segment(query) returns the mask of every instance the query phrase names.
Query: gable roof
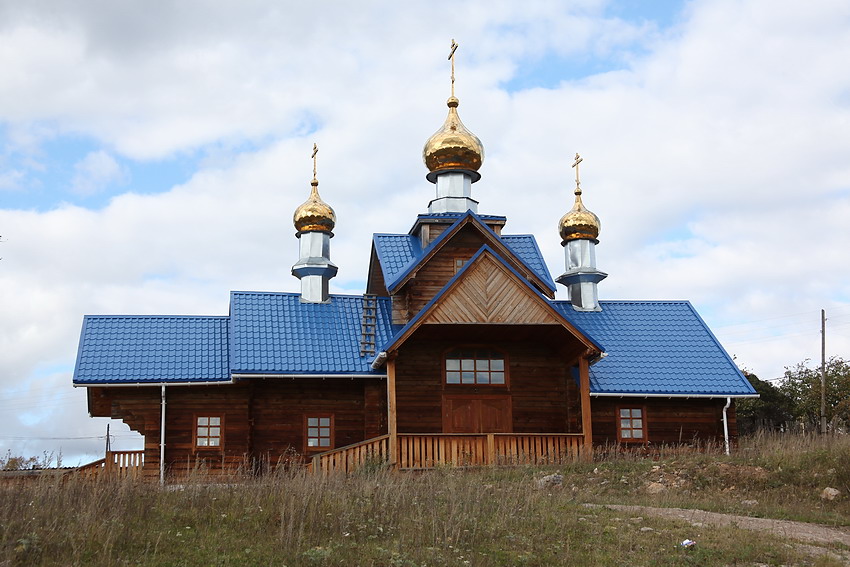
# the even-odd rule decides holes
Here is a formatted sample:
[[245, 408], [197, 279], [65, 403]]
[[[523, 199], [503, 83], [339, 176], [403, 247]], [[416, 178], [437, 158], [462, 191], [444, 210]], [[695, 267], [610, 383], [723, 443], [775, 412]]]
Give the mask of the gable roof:
[[551, 276], [535, 237], [529, 234], [520, 234], [516, 235], [502, 235], [500, 238], [521, 260], [545, 281], [550, 288], [554, 290], [556, 288], [555, 283]]
[[519, 264], [539, 280], [542, 285], [554, 296], [555, 284], [547, 268], [533, 235], [508, 235], [500, 236], [487, 226], [482, 218], [471, 211], [462, 214], [443, 232], [423, 249], [418, 238], [412, 235], [382, 234], [374, 234], [373, 239], [374, 248], [380, 262], [387, 290], [392, 293], [404, 284], [415, 269], [429, 260], [463, 225], [472, 224], [478, 228], [492, 247], [504, 247], [503, 252], [513, 256]]
[[[230, 323], [230, 370], [235, 375], [338, 375], [375, 374], [370, 365], [373, 356], [360, 356], [361, 328], [364, 296], [332, 295], [328, 303], [312, 303], [302, 302], [298, 293], [246, 292], [231, 292]], [[389, 298], [375, 298], [377, 310], [376, 347], [391, 337], [391, 306]]]
[[385, 283], [391, 282], [409, 266], [421, 257], [423, 251], [419, 239], [414, 236], [405, 234], [373, 234], [373, 246], [379, 260]]
[[601, 301], [602, 312], [576, 312], [568, 301], [556, 301], [551, 304], [581, 329], [606, 345], [606, 356], [590, 367], [590, 383], [591, 395], [615, 395], [740, 397], [755, 395], [755, 391], [688, 301]]
[[228, 318], [199, 316], [111, 316], [89, 315], [84, 318], [73, 381], [76, 385], [152, 383], [225, 382], [230, 380], [227, 355], [228, 335]]
[[[549, 301], [502, 257], [487, 245], [483, 245], [427, 304], [403, 327], [392, 338], [381, 350], [387, 352], [397, 349], [420, 325], [427, 323], [548, 324], [561, 325], [588, 348], [603, 352], [602, 347], [579, 329], [558, 310], [554, 309]], [[505, 299], [521, 295], [531, 301], [520, 302]], [[500, 293], [490, 293], [494, 290], [485, 290], [491, 283], [495, 283], [494, 288], [501, 286]], [[493, 281], [494, 274], [507, 276], [501, 281]], [[459, 310], [467, 312], [463, 317], [456, 316]], [[479, 296], [470, 302], [472, 294]], [[481, 267], [486, 261], [489, 265]]]

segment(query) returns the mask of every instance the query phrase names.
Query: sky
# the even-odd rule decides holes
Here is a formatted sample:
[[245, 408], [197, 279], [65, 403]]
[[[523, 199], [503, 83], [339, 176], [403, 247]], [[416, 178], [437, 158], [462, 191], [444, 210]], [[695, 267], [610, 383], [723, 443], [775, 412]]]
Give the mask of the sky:
[[[450, 84], [449, 45], [456, 39], [456, 91], [461, 119], [484, 143], [486, 157], [473, 193], [482, 214], [508, 215], [507, 233], [535, 235], [554, 277], [566, 268], [556, 223], [573, 204], [573, 156], [580, 152], [584, 204], [602, 219], [596, 263], [610, 276], [599, 285], [600, 299], [688, 299], [741, 367], [767, 380], [781, 377], [786, 366], [820, 360], [820, 309], [826, 310], [827, 356], [850, 356], [850, 4], [843, 0], [754, 0], [638, 1], [619, 0], [422, 2], [233, 0], [229, 1], [0, 0], [0, 455], [51, 456], [70, 466], [102, 457], [108, 418], [88, 418], [85, 390], [71, 385], [83, 314], [227, 314], [229, 290], [298, 291], [299, 283], [289, 272], [299, 255], [291, 213], [309, 196], [313, 142], [318, 143], [319, 192], [338, 214], [330, 257], [340, 267], [331, 292], [363, 293], [373, 232], [406, 233], [434, 195], [421, 155], [423, 143], [443, 124]], [[141, 438], [115, 420], [110, 425], [113, 449], [141, 449]]]

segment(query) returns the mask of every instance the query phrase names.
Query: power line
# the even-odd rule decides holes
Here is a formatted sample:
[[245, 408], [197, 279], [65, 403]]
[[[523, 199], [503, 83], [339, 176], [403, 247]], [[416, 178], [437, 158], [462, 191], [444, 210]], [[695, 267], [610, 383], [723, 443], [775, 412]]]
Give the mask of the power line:
[[[100, 435], [98, 436], [89, 436], [67, 437], [53, 437], [31, 436], [0, 436], [0, 440], [13, 441], [26, 441], [37, 440], [41, 441], [54, 440], [80, 440], [105, 439], [106, 435]], [[124, 439], [137, 438], [137, 435], [110, 435], [111, 438], [116, 439]]]

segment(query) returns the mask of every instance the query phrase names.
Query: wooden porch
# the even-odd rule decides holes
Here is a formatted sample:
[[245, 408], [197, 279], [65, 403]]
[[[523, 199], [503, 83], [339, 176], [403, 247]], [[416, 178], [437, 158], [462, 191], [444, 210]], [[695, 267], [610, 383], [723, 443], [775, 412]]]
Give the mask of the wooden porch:
[[447, 466], [471, 467], [476, 466], [498, 466], [560, 464], [578, 459], [583, 446], [584, 435], [579, 433], [481, 433], [477, 434], [399, 434], [394, 436], [386, 435], [315, 455], [309, 465], [312, 471], [324, 474], [339, 473], [350, 473], [364, 466], [389, 466], [401, 470], [419, 470]]
[[74, 472], [78, 475], [88, 479], [114, 478], [141, 478], [144, 461], [144, 450], [135, 451], [107, 451], [104, 459], [98, 460], [76, 468]]

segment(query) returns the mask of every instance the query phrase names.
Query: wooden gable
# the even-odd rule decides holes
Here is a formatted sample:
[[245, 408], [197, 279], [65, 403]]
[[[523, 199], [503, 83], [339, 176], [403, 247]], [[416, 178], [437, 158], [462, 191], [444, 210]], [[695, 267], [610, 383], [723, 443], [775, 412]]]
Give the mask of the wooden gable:
[[451, 233], [443, 235], [443, 240], [431, 249], [418, 261], [418, 265], [407, 274], [389, 290], [392, 297], [392, 320], [394, 324], [405, 325], [442, 290], [445, 285], [469, 259], [473, 257], [483, 245], [487, 245], [526, 281], [546, 296], [554, 298], [553, 292], [541, 278], [524, 264], [504, 242], [478, 223], [473, 217], [466, 217], [463, 221], [453, 226]]
[[493, 250], [485, 247], [472, 258], [455, 280], [451, 282], [439, 292], [439, 297], [424, 309], [387, 348], [388, 353], [395, 351], [422, 326], [483, 324], [487, 325], [512, 325], [530, 327], [557, 326], [576, 339], [581, 349], [590, 355], [601, 353], [599, 347], [559, 313]]
[[374, 243], [371, 252], [367, 279], [366, 294], [382, 296], [388, 296], [389, 294], [386, 288], [384, 277], [380, 261], [376, 252]]
[[505, 265], [496, 261], [489, 253], [485, 253], [467, 269], [462, 278], [454, 287], [424, 319], [423, 324], [434, 323], [444, 324], [459, 323], [531, 324], [561, 324], [560, 320], [549, 306], [542, 303], [535, 293], [516, 279]]
[[402, 291], [409, 282], [417, 278], [420, 272], [427, 269], [429, 264], [438, 258], [445, 260], [447, 256], [452, 257], [456, 256], [468, 258], [484, 244], [488, 245], [494, 250], [515, 270], [524, 278], [547, 297], [554, 298], [554, 292], [534, 271], [527, 267], [501, 239], [481, 224], [472, 216], [467, 216], [453, 226], [450, 233], [442, 235], [442, 241], [432, 248], [420, 259], [416, 268], [408, 273], [399, 281], [393, 284], [391, 292], [394, 295]]

